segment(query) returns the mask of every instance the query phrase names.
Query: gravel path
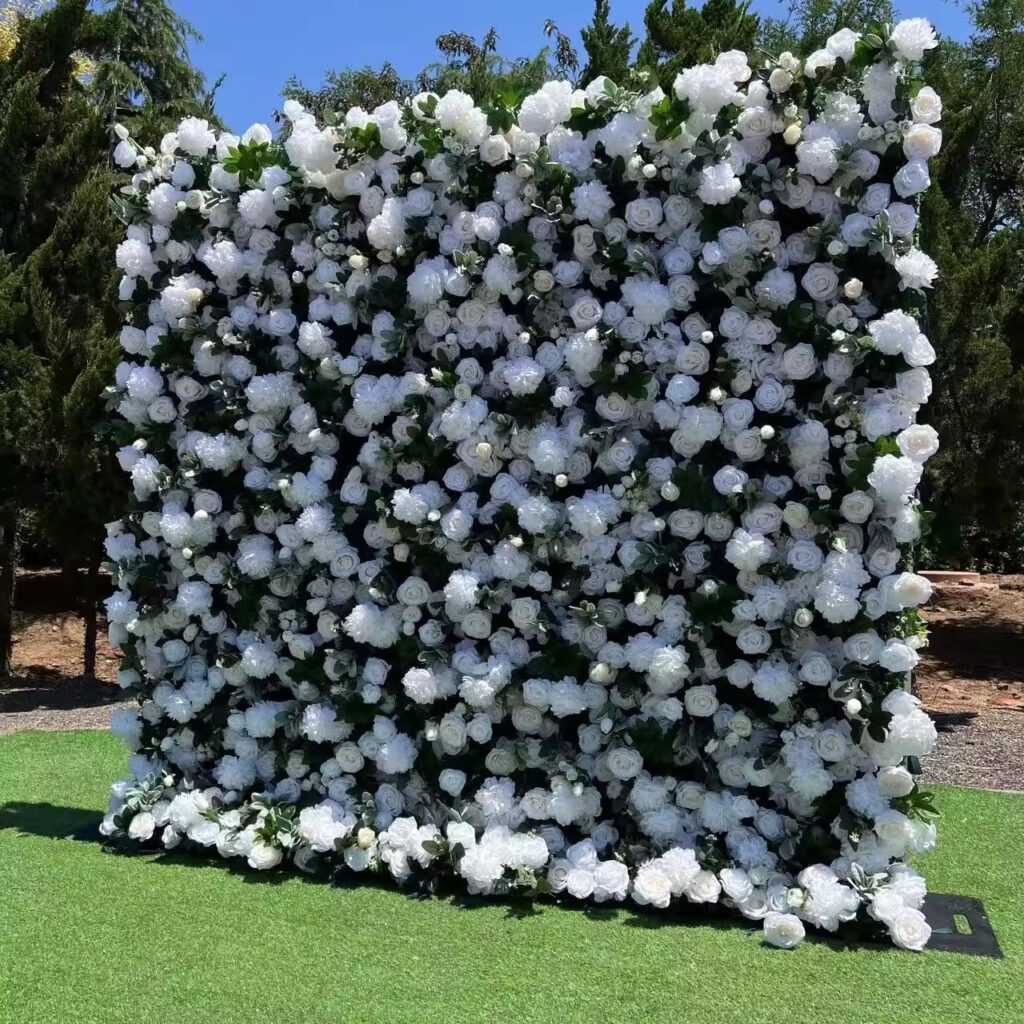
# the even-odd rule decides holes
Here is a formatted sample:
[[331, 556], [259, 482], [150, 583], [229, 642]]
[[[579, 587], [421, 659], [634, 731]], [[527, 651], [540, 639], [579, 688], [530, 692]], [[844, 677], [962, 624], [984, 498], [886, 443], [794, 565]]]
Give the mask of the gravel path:
[[59, 685], [55, 685], [53, 679], [22, 676], [11, 679], [0, 680], [0, 736], [28, 729], [48, 730], [109, 729], [112, 709], [130, 706], [131, 702], [120, 700], [120, 691], [109, 683], [91, 681], [81, 678], [60, 681]]
[[939, 741], [934, 751], [922, 760], [924, 782], [945, 783], [974, 788], [1024, 791], [1024, 713], [1015, 709], [986, 710], [976, 713], [956, 713], [932, 712], [939, 730]]
[[62, 731], [83, 729], [102, 730], [109, 729], [111, 711], [115, 708], [132, 706], [126, 702], [90, 708], [68, 709], [44, 709], [28, 712], [0, 712], [0, 737], [24, 730]]

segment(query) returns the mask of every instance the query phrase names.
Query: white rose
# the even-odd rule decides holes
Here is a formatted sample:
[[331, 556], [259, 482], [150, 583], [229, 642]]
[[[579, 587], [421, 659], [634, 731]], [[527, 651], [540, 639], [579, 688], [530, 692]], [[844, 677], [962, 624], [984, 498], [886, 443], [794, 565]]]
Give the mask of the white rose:
[[347, 742], [335, 747], [335, 759], [342, 772], [348, 774], [354, 774], [363, 768], [365, 761], [363, 754], [355, 743]]
[[168, 396], [164, 395], [159, 397], [149, 404], [147, 408], [147, 414], [152, 421], [158, 423], [169, 423], [173, 422], [177, 415], [177, 409], [172, 399]]
[[281, 862], [283, 855], [280, 848], [267, 845], [257, 840], [250, 848], [247, 859], [250, 866], [257, 870], [267, 870], [276, 866]]
[[449, 795], [457, 798], [461, 793], [467, 780], [466, 773], [458, 769], [446, 768], [441, 771], [438, 779], [438, 783], [442, 790]]
[[672, 896], [672, 882], [668, 873], [660, 867], [657, 861], [651, 861], [640, 866], [635, 877], [632, 895], [634, 900], [641, 905], [649, 905], [661, 908], [668, 907]]
[[927, 602], [930, 598], [932, 593], [932, 584], [925, 578], [916, 574], [905, 572], [896, 578], [893, 588], [893, 595], [902, 608], [915, 607]]
[[600, 322], [603, 312], [603, 306], [600, 301], [590, 295], [585, 295], [578, 299], [569, 310], [570, 315], [577, 328], [585, 330], [596, 325]]
[[626, 206], [626, 223], [631, 230], [641, 232], [653, 232], [661, 222], [663, 213], [661, 203], [656, 197], [642, 197], [629, 202]]
[[942, 131], [929, 124], [915, 123], [910, 126], [904, 136], [903, 145], [903, 151], [908, 160], [927, 160], [936, 155], [941, 148], [942, 140]]
[[438, 727], [438, 739], [446, 751], [453, 754], [460, 752], [466, 745], [468, 735], [465, 721], [459, 715], [445, 715], [441, 720]]
[[890, 799], [905, 797], [911, 792], [915, 784], [912, 774], [904, 766], [881, 767], [876, 774], [883, 795]]
[[607, 755], [607, 762], [608, 770], [617, 778], [624, 781], [636, 777], [639, 773], [643, 765], [643, 759], [639, 752], [630, 747], [617, 747], [609, 751]]
[[816, 372], [818, 365], [817, 357], [812, 346], [806, 343], [801, 343], [786, 349], [783, 355], [782, 365], [786, 376], [792, 380], [804, 380], [810, 377]]
[[833, 297], [837, 288], [839, 279], [834, 267], [828, 264], [815, 263], [808, 268], [801, 279], [801, 284], [810, 297], [816, 301], [823, 301]]
[[429, 585], [421, 578], [413, 576], [404, 580], [396, 592], [396, 597], [404, 605], [420, 605], [428, 603], [431, 598], [432, 591]]
[[134, 816], [131, 821], [128, 828], [128, 834], [131, 839], [138, 841], [144, 841], [150, 839], [153, 835], [155, 830], [156, 824], [153, 814], [147, 811], [141, 811]]
[[823, 654], [813, 653], [802, 658], [799, 675], [801, 679], [812, 685], [826, 685], [831, 681], [834, 675], [834, 671], [830, 662]]
[[499, 776], [510, 775], [518, 766], [518, 762], [514, 753], [506, 748], [494, 747], [488, 753], [485, 758], [485, 766], [489, 772]]
[[899, 170], [893, 180], [893, 184], [897, 192], [901, 197], [906, 198], [920, 193], [926, 190], [931, 182], [927, 163], [920, 160], [911, 160]]
[[535, 272], [533, 276], [533, 285], [537, 292], [544, 294], [551, 291], [555, 285], [555, 279], [549, 271], [542, 269]]
[[733, 449], [739, 458], [744, 461], [755, 461], [763, 457], [766, 449], [759, 428], [750, 428], [737, 434], [733, 442]]
[[840, 513], [848, 522], [860, 524], [865, 523], [873, 511], [874, 503], [870, 495], [866, 492], [858, 490], [847, 493], [840, 502]]
[[916, 463], [923, 463], [938, 451], [938, 434], [931, 425], [916, 424], [901, 431], [896, 440], [902, 454]]
[[721, 891], [721, 884], [713, 872], [706, 870], [700, 870], [690, 881], [686, 890], [687, 895], [691, 902], [702, 903], [717, 902]]
[[927, 124], [932, 124], [940, 120], [942, 115], [942, 100], [931, 86], [923, 86], [911, 101], [911, 112], [915, 121]]
[[481, 161], [495, 167], [509, 159], [510, 153], [509, 145], [504, 136], [500, 135], [491, 135], [480, 143], [479, 152]]
[[898, 238], [907, 238], [912, 235], [917, 226], [919, 219], [917, 211], [910, 203], [894, 202], [889, 205], [886, 211], [892, 233]]
[[694, 717], [710, 717], [718, 708], [719, 704], [714, 687], [709, 685], [698, 685], [687, 690], [684, 696], [684, 704], [687, 712]]
[[890, 934], [895, 944], [905, 949], [916, 951], [922, 950], [927, 943], [931, 935], [931, 928], [922, 912], [908, 907], [896, 916], [890, 923], [889, 928]]
[[188, 403], [196, 401], [205, 395], [207, 388], [197, 381], [190, 377], [179, 377], [174, 383], [173, 388], [176, 395], [181, 402]]
[[485, 639], [491, 635], [491, 613], [484, 609], [473, 609], [464, 616], [460, 623], [463, 634], [474, 639]]
[[763, 933], [766, 941], [776, 947], [786, 949], [793, 949], [802, 942], [805, 936], [805, 927], [798, 917], [792, 914], [769, 911], [763, 921]]

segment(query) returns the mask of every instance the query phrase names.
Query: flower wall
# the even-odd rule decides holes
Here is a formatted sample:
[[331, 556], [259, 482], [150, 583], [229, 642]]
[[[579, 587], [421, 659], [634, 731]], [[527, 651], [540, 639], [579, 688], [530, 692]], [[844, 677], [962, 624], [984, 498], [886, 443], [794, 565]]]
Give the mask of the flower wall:
[[915, 246], [918, 196], [941, 141], [939, 96], [920, 84], [916, 64], [936, 40], [929, 24], [915, 18], [877, 36], [841, 31], [805, 60], [786, 53], [761, 68], [737, 51], [679, 74], [671, 94], [554, 81], [516, 103], [484, 106], [458, 91], [345, 112], [324, 126], [292, 101], [280, 141], [262, 124], [237, 138], [190, 117], [151, 151], [123, 137], [115, 156], [135, 177], [117, 199], [129, 227], [121, 247], [124, 358], [112, 394], [135, 502], [106, 542], [118, 589], [107, 603], [112, 644], [125, 652], [119, 682], [140, 704], [112, 723], [131, 748], [130, 777], [116, 784], [103, 832], [318, 873], [379, 872], [428, 890], [445, 881], [477, 894], [538, 893], [664, 908], [675, 902], [720, 903], [763, 925], [778, 946], [855, 920], [913, 949], [927, 941], [922, 881], [904, 858], [933, 844], [932, 807], [909, 768], [935, 741], [934, 727], [904, 686], [924, 638], [916, 608], [930, 596], [927, 582], [907, 569], [923, 520], [914, 492], [937, 438], [917, 421], [934, 356], [918, 315], [936, 265]]

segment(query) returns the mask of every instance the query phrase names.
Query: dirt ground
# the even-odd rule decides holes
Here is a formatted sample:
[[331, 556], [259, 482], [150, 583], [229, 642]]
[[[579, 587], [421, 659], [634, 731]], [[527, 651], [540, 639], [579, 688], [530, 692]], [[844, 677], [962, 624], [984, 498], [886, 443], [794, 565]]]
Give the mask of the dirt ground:
[[[931, 627], [931, 640], [916, 674], [915, 685], [923, 703], [936, 720], [940, 736], [936, 750], [923, 761], [926, 780], [979, 787], [1024, 790], [1024, 576], [985, 576], [977, 586], [938, 585], [925, 613]], [[22, 624], [15, 645], [15, 676], [0, 679], [0, 735], [28, 728], [47, 729], [107, 728], [111, 709], [122, 704], [115, 680], [117, 658], [105, 641], [105, 627], [101, 630], [96, 681], [82, 678], [82, 623], [71, 610], [58, 572], [27, 573], [19, 578], [17, 601]]]
[[0, 735], [27, 729], [59, 730], [85, 728], [107, 729], [112, 708], [121, 704], [121, 693], [115, 682], [118, 658], [110, 649], [106, 639], [106, 624], [101, 619], [97, 647], [96, 680], [82, 677], [84, 634], [83, 622], [70, 608], [66, 585], [57, 571], [19, 574], [16, 595], [18, 629], [14, 651], [14, 676], [0, 678]]
[[987, 576], [974, 587], [938, 585], [924, 612], [930, 627], [930, 642], [914, 679], [919, 696], [935, 720], [940, 736], [936, 750], [923, 761], [925, 776], [931, 780], [985, 788], [1024, 789], [1024, 575]]

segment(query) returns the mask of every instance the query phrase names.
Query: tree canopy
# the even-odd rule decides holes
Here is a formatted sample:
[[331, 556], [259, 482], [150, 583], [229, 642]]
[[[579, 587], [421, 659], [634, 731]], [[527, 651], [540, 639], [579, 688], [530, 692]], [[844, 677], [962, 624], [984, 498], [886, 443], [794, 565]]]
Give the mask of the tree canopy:
[[86, 0], [59, 0], [55, 3], [23, 3], [0, 22], [0, 416], [0, 477], [8, 484], [0, 495], [0, 673], [9, 667], [11, 594], [20, 533], [64, 563], [98, 566], [104, 522], [116, 517], [123, 501], [123, 483], [112, 472], [110, 450], [96, 438], [103, 415], [102, 392], [118, 360], [116, 288], [113, 254], [122, 230], [110, 211], [110, 197], [120, 180], [110, 161], [113, 119], [131, 122], [136, 135], [152, 143], [183, 115], [210, 107], [203, 77], [188, 61], [187, 44], [196, 34], [164, 0], [118, 0], [92, 7]]
[[[182, 117], [193, 113], [214, 120], [214, 93], [189, 59], [188, 46], [200, 37], [167, 0], [11, 0], [0, 9], [0, 477], [6, 485], [0, 496], [0, 672], [10, 648], [10, 596], [19, 532], [44, 559], [74, 564], [96, 560], [103, 522], [117, 516], [125, 489], [96, 433], [103, 416], [102, 392], [117, 361], [118, 308], [112, 252], [121, 232], [107, 206], [120, 174], [112, 165], [113, 121], [129, 122], [133, 136], [153, 144]], [[926, 330], [938, 351], [929, 416], [944, 441], [924, 480], [925, 500], [939, 512], [922, 554], [929, 563], [1006, 570], [1024, 565], [1024, 125], [1024, 0], [976, 0], [967, 6], [973, 29], [966, 40], [945, 39], [926, 61], [926, 78], [944, 98], [944, 144], [922, 205], [921, 245], [937, 259], [941, 273], [928, 302]], [[536, 51], [509, 56], [494, 28], [479, 38], [455, 30], [438, 32], [435, 57], [411, 74], [390, 64], [333, 69], [318, 89], [291, 78], [282, 90], [319, 116], [407, 97], [418, 91], [464, 90], [479, 98], [514, 102], [550, 77], [566, 77], [583, 86], [602, 75], [632, 87], [670, 89], [678, 70], [732, 48], [771, 53], [811, 52], [841, 25], [862, 29], [896, 18], [893, 0], [792, 0], [785, 17], [760, 19], [746, 0], [650, 0], [640, 27], [616, 23], [612, 0], [596, 0], [579, 49], [552, 19], [538, 25]]]

